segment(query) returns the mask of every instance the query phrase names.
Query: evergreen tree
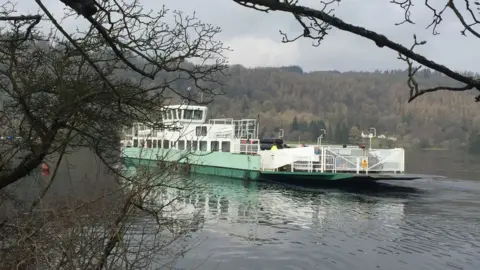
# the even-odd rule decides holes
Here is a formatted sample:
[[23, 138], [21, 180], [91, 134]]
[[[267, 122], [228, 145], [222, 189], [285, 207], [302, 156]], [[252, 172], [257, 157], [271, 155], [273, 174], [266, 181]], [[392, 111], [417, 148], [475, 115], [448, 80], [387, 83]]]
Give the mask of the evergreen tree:
[[360, 141], [361, 137], [361, 132], [359, 128], [355, 125], [350, 129], [348, 141], [352, 143], [355, 143]]
[[478, 132], [472, 132], [470, 135], [468, 147], [468, 151], [473, 154], [480, 154], [480, 133]]
[[341, 143], [342, 141], [342, 127], [340, 122], [337, 122], [335, 129], [335, 134], [334, 138], [335, 137], [334, 141], [337, 143]]
[[304, 121], [299, 121], [298, 124], [298, 130], [303, 132], [308, 131], [308, 123]]
[[349, 130], [345, 122], [343, 122], [341, 128], [342, 129], [341, 134], [341, 142], [342, 144], [346, 144], [348, 143], [349, 131]]
[[309, 125], [308, 130], [311, 135], [311, 140], [316, 140], [318, 136], [317, 137], [318, 130], [317, 121], [312, 120]]
[[327, 132], [326, 137], [325, 135], [326, 140], [330, 141], [334, 141], [334, 135], [333, 130], [331, 126], [332, 125], [328, 125], [327, 130], [326, 128]]
[[294, 131], [298, 130], [299, 129], [299, 125], [298, 122], [296, 115], [293, 119], [291, 126], [291, 130]]
[[317, 125], [320, 131], [322, 129], [328, 130], [327, 129], [325, 122], [323, 120], [319, 120], [317, 121]]

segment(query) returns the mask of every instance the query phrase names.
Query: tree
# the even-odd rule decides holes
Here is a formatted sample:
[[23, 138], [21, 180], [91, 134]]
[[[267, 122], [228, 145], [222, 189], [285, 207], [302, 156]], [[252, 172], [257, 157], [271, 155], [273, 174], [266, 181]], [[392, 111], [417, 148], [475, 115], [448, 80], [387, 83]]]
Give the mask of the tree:
[[[312, 135], [312, 139], [313, 141], [317, 141], [318, 137], [324, 133], [325, 131], [326, 133], [326, 128], [325, 123], [321, 120], [312, 120], [309, 125], [309, 130]], [[325, 137], [325, 134], [324, 135]]]
[[[1, 74], [3, 81], [3, 91], [7, 95], [4, 115], [13, 124], [15, 119], [31, 126], [29, 141], [38, 137], [41, 143], [28, 151], [19, 166], [0, 172], [0, 189], [16, 181], [38, 166], [54, 145], [60, 131], [71, 129], [82, 135], [86, 142], [97, 138], [77, 127], [78, 122], [89, 127], [89, 132], [97, 132], [89, 122], [100, 113], [108, 116], [109, 127], [114, 128], [130, 124], [124, 121], [153, 122], [150, 116], [158, 114], [159, 106], [166, 103], [166, 96], [173, 92], [197, 102], [193, 96], [188, 96], [174, 88], [176, 82], [188, 80], [195, 84], [197, 90], [214, 96], [211, 86], [218, 81], [218, 76], [226, 67], [224, 59], [221, 55], [223, 48], [221, 43], [212, 38], [220, 29], [200, 22], [194, 17], [186, 16], [180, 12], [172, 13], [175, 20], [173, 27], [161, 20], [167, 16], [167, 10], [162, 10], [154, 17], [144, 12], [138, 2], [103, 1], [100, 9], [112, 16], [116, 13], [123, 16], [125, 20], [114, 21], [108, 16], [100, 14], [86, 17], [92, 23], [92, 27], [88, 32], [66, 33], [39, 0], [39, 6], [51, 23], [59, 29], [61, 36], [40, 34], [35, 28], [41, 15], [17, 17], [9, 15], [14, 12], [13, 5], [6, 3], [2, 8], [3, 19], [9, 22], [7, 28], [2, 29], [3, 41], [0, 61], [7, 65]], [[215, 63], [212, 65], [192, 65], [184, 62], [190, 58], [199, 58]], [[121, 76], [132, 72], [137, 74], [131, 80]], [[104, 25], [111, 25], [107, 36], [103, 35]], [[64, 0], [67, 5], [74, 2]], [[146, 77], [156, 79], [146, 81]], [[135, 37], [129, 34], [135, 32]], [[79, 87], [82, 83], [86, 87]]]
[[[121, 162], [119, 142], [123, 135], [120, 129], [130, 126], [135, 122], [142, 123], [151, 129], [167, 130], [175, 127], [163, 125], [161, 121], [162, 107], [169, 104], [173, 96], [197, 104], [200, 93], [205, 94], [207, 104], [217, 93], [218, 79], [226, 67], [222, 53], [224, 46], [214, 38], [220, 29], [204, 24], [197, 19], [179, 12], [168, 13], [165, 9], [156, 14], [144, 12], [138, 1], [84, 1], [61, 1], [91, 22], [90, 29], [67, 32], [50, 13], [41, 2], [36, 0], [42, 12], [36, 15], [16, 16], [12, 3], [7, 3], [0, 7], [0, 20], [6, 23], [0, 30], [0, 95], [2, 103], [0, 114], [1, 129], [14, 137], [12, 141], [1, 140], [0, 145], [0, 206], [8, 208], [0, 216], [1, 268], [38, 269], [92, 269], [145, 267], [150, 263], [146, 260], [155, 254], [170, 252], [169, 259], [174, 259], [184, 253], [184, 248], [178, 248], [174, 245], [199, 225], [194, 213], [186, 219], [171, 217], [175, 209], [170, 207], [183, 196], [201, 188], [188, 178], [173, 176], [169, 166], [153, 171], [138, 164], [125, 168], [113, 166]], [[59, 165], [67, 162], [65, 156], [87, 149], [96, 157], [110, 174], [99, 182], [91, 178], [87, 194], [69, 194], [74, 200], [61, 201], [49, 190], [59, 181], [63, 187], [68, 186], [68, 178], [57, 176]], [[46, 161], [54, 170], [51, 176], [43, 178], [40, 190], [31, 197], [17, 199], [12, 193], [18, 185], [27, 185], [38, 173], [37, 167]], [[140, 216], [149, 221], [149, 233], [132, 236], [128, 234]], [[42, 32], [38, 24], [42, 18], [55, 27], [51, 32]], [[161, 195], [172, 189], [179, 194], [166, 201]], [[173, 24], [168, 24], [167, 14], [173, 14]], [[185, 91], [184, 85], [191, 85], [195, 91]], [[97, 190], [99, 185], [104, 185], [103, 189]], [[189, 63], [193, 59], [201, 62]]]
[[480, 133], [478, 132], [472, 132], [470, 135], [468, 147], [468, 151], [471, 153], [475, 154], [479, 154], [480, 152]]
[[296, 116], [295, 116], [292, 121], [291, 128], [292, 132], [293, 131], [299, 130], [299, 124]]
[[[409, 87], [409, 102], [424, 94], [444, 90], [457, 92], [474, 89], [480, 91], [480, 79], [472, 74], [465, 74], [453, 70], [426, 57], [415, 50], [427, 42], [413, 35], [413, 45], [402, 45], [374, 31], [349, 23], [334, 16], [332, 5], [341, 1], [339, 0], [321, 2], [322, 8], [317, 8], [300, 5], [298, 1], [282, 0], [234, 0], [234, 2], [246, 7], [265, 12], [276, 11], [290, 13], [303, 29], [302, 33], [292, 39], [282, 32], [282, 43], [293, 42], [303, 37], [314, 40], [314, 46], [318, 46], [332, 28], [336, 28], [373, 41], [380, 48], [388, 48], [398, 53], [401, 60], [405, 61], [407, 68], [407, 83]], [[432, 11], [433, 19], [427, 27], [432, 29], [433, 34], [438, 34], [437, 27], [443, 22], [447, 12], [451, 12], [464, 28], [460, 31], [462, 35], [470, 34], [480, 39], [478, 11], [479, 2], [463, 1], [467, 4], [463, 9], [456, 5], [462, 1], [447, 0], [440, 9], [435, 9], [428, 0], [424, 3]], [[423, 68], [437, 71], [452, 79], [457, 83], [446, 85], [439, 85], [422, 89], [416, 75]], [[405, 19], [398, 24], [409, 23], [414, 23], [410, 17], [413, 4], [412, 0], [390, 2], [399, 6], [405, 11]], [[480, 101], [480, 94], [474, 101]]]
[[337, 122], [335, 129], [335, 142], [338, 143], [342, 143], [343, 139], [343, 137], [344, 137], [342, 133], [343, 131], [342, 126], [340, 122]]
[[349, 135], [349, 130], [345, 122], [343, 122], [341, 126], [341, 140], [340, 142], [345, 144], [348, 143]]
[[359, 128], [355, 125], [350, 129], [348, 140], [348, 141], [353, 143], [358, 142], [361, 140], [361, 132]]
[[326, 140], [327, 139], [329, 141], [334, 141], [334, 137], [335, 138], [331, 124], [329, 124], [327, 128]]

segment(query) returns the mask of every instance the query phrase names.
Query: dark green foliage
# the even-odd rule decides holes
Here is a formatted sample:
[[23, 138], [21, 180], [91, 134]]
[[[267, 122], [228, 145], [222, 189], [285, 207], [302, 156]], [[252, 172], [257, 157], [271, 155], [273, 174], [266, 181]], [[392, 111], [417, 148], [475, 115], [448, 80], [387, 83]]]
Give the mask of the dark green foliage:
[[[216, 98], [210, 106], [211, 117], [255, 118], [260, 114], [261, 126], [270, 131], [280, 127], [285, 129], [285, 139], [315, 141], [319, 134], [320, 125], [325, 126], [327, 131], [324, 141], [343, 143], [348, 141], [350, 130], [355, 124], [361, 132], [368, 133], [369, 127], [375, 127], [378, 135], [392, 136], [398, 138], [396, 144], [418, 145], [420, 138], [428, 138], [430, 146], [448, 145], [457, 146], [467, 142], [471, 130], [480, 128], [479, 104], [474, 102], [475, 91], [458, 93], [448, 92], [438, 92], [422, 96], [408, 104], [408, 89], [406, 85], [407, 73], [402, 70], [370, 72], [319, 72], [301, 73], [290, 68], [262, 68], [248, 69], [237, 65], [229, 69], [230, 75], [223, 79], [225, 84], [221, 90], [227, 94]], [[424, 87], [443, 85], [455, 85], [446, 77], [430, 71], [419, 74], [417, 81]]]
[[480, 154], [480, 132], [476, 131], [470, 135], [468, 147], [469, 152], [473, 154]]

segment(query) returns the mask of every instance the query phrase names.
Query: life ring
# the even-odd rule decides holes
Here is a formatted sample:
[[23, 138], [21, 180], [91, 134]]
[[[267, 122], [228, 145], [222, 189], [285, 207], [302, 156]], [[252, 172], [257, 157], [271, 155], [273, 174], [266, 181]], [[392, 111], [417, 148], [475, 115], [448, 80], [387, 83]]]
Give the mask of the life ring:
[[42, 163], [41, 167], [41, 171], [43, 176], [49, 176], [50, 174], [50, 168], [47, 163], [43, 162], [45, 163]]

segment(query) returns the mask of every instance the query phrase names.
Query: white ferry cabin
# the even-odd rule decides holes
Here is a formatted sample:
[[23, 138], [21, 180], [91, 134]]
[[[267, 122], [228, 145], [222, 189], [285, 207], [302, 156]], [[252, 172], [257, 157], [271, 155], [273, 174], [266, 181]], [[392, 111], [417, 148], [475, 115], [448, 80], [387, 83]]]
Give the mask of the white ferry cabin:
[[259, 151], [258, 127], [258, 123], [257, 119], [248, 119], [234, 120], [233, 118], [213, 119], [207, 120], [208, 107], [204, 106], [182, 104], [165, 106], [162, 115], [162, 122], [165, 127], [156, 129], [141, 123], [136, 123], [131, 127], [123, 128], [123, 134], [122, 147], [129, 147], [155, 148], [210, 152], [214, 151], [240, 153], [244, 152], [255, 153]]

